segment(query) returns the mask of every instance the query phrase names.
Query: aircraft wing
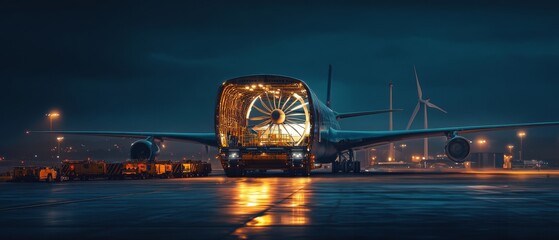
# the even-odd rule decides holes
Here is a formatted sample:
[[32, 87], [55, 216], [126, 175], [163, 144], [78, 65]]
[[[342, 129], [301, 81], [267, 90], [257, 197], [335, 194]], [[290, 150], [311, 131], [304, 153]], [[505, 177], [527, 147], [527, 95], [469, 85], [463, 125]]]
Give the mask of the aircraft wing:
[[442, 136], [451, 136], [462, 133], [470, 133], [491, 131], [500, 130], [505, 130], [536, 127], [551, 126], [558, 126], [559, 122], [540, 122], [538, 123], [510, 124], [504, 125], [467, 126], [463, 127], [436, 128], [430, 129], [408, 130], [380, 131], [361, 131], [331, 130], [330, 136], [334, 136], [331, 140], [337, 145], [339, 150], [353, 149], [371, 145], [380, 145], [395, 141]]
[[156, 139], [165, 140], [171, 140], [186, 141], [198, 143], [211, 146], [216, 147], [218, 146], [216, 138], [215, 133], [184, 133], [162, 132], [132, 132], [110, 131], [30, 131], [26, 133], [39, 133], [62, 134], [80, 135], [103, 136], [114, 137], [137, 138], [141, 138], [152, 137]]

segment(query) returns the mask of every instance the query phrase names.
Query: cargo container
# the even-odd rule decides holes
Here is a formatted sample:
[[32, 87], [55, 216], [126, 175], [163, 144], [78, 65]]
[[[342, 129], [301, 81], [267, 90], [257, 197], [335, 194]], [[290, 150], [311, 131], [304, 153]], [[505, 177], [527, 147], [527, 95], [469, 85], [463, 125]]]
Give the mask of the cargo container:
[[209, 163], [204, 162], [200, 161], [182, 161], [184, 162], [180, 162], [174, 163], [172, 164], [173, 176], [176, 177], [189, 177], [204, 176], [208, 176], [212, 169], [211, 168], [211, 164]]
[[121, 163], [107, 163], [106, 166], [106, 175], [108, 179], [123, 179], [123, 177], [124, 177], [122, 173], [123, 171], [123, 164]]
[[135, 179], [156, 178], [168, 178], [172, 176], [172, 163], [169, 161], [159, 161], [155, 162], [139, 161], [127, 161], [122, 164], [123, 165], [122, 174], [123, 176], [128, 177]]
[[184, 177], [192, 177], [207, 176], [211, 171], [211, 164], [200, 161], [186, 161], [175, 163], [171, 161], [158, 161], [154, 162], [142, 161], [126, 161], [122, 163], [106, 163], [105, 161], [93, 160], [66, 160], [62, 162], [61, 169], [57, 175], [57, 170], [47, 167], [40, 168], [36, 167], [15, 167], [10, 174], [14, 181], [42, 181], [65, 180], [89, 180], [98, 178], [117, 179], [121, 179], [130, 178], [134, 179]]
[[22, 166], [20, 167], [15, 167], [12, 171], [12, 181], [20, 182], [23, 181], [42, 181], [51, 182], [57, 179], [58, 175], [56, 170], [50, 167], [28, 167]]
[[128, 177], [134, 179], [144, 179], [148, 176], [147, 169], [147, 163], [143, 161], [127, 161], [121, 164], [123, 165], [122, 169], [122, 173], [123, 177]]
[[61, 173], [62, 177], [66, 178], [69, 180], [73, 180], [77, 179], [84, 180], [106, 177], [106, 163], [103, 161], [81, 160], [66, 160], [62, 162]]
[[172, 177], [173, 176], [172, 171], [172, 162], [170, 161], [157, 161], [159, 162], [149, 163], [147, 165], [147, 173], [149, 177], [168, 178]]

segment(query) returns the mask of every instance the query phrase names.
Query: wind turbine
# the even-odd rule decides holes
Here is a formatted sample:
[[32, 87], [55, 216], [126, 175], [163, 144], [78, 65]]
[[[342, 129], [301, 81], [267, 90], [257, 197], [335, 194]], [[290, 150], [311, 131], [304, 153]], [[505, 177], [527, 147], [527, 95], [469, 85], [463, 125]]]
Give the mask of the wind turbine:
[[[419, 82], [417, 72], [415, 67], [414, 65], [414, 70], [416, 81], [418, 93], [418, 102], [415, 108], [406, 128], [406, 130], [409, 130], [413, 121], [419, 110], [421, 106], [422, 103], [424, 107], [424, 128], [427, 129], [428, 127], [428, 122], [427, 107], [434, 108], [441, 111], [445, 113], [447, 113], [446, 111], [441, 108], [430, 102], [430, 98], [424, 99], [423, 98], [422, 91]], [[428, 158], [428, 138], [424, 138], [424, 159], [427, 160]]]

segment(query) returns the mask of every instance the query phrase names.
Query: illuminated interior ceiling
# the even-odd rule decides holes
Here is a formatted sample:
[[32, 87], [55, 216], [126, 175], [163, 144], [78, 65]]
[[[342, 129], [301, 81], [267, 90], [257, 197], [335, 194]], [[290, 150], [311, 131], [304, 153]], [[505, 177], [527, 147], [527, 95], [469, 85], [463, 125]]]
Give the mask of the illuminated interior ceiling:
[[221, 147], [278, 146], [304, 146], [308, 145], [311, 126], [311, 111], [307, 91], [302, 83], [293, 81], [246, 81], [235, 83], [226, 83], [222, 91], [219, 108], [218, 125], [220, 136]]

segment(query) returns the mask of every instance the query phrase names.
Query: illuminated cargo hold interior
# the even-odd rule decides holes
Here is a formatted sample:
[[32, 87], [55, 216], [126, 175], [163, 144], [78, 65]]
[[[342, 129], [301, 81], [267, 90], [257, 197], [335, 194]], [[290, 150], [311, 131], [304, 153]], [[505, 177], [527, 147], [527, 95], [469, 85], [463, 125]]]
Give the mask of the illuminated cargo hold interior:
[[252, 76], [229, 80], [222, 86], [217, 111], [216, 128], [218, 135], [220, 147], [225, 148], [270, 147], [305, 147], [309, 144], [312, 125], [312, 104], [310, 104], [309, 91], [304, 83], [295, 79], [277, 76]]

